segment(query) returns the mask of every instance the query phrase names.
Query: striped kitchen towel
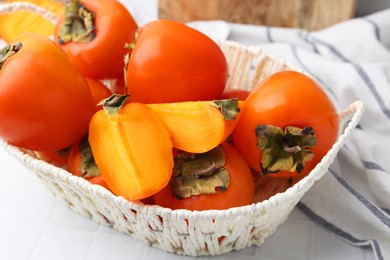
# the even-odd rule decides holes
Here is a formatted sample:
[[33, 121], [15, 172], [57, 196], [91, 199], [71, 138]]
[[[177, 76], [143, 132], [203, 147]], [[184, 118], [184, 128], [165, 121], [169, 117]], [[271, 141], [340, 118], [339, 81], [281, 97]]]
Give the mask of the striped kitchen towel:
[[[278, 56], [302, 68], [318, 82], [322, 85], [340, 111], [356, 100], [362, 100], [365, 104], [366, 112], [352, 137], [342, 149], [329, 171], [301, 200], [298, 207], [315, 222], [351, 244], [358, 246], [371, 246], [377, 259], [390, 259], [390, 9], [367, 16], [353, 19], [316, 32], [308, 32], [304, 30], [251, 25], [227, 24], [229, 33], [226, 39], [253, 46], [258, 44], [267, 52]], [[190, 25], [205, 32], [214, 38], [227, 34], [225, 29], [218, 20], [220, 30], [213, 31], [214, 27], [195, 22]]]

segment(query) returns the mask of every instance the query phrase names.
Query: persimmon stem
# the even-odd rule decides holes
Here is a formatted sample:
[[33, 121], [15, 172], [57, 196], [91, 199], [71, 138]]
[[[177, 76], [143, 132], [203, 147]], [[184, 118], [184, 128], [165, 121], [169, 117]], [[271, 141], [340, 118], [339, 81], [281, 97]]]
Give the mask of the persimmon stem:
[[87, 178], [91, 177], [100, 176], [101, 175], [99, 170], [94, 159], [88, 140], [88, 135], [87, 135], [82, 138], [82, 139], [79, 145], [81, 160], [80, 166], [79, 167], [79, 171], [82, 177]]
[[283, 146], [283, 150], [286, 152], [290, 153], [294, 153], [301, 152], [302, 150], [302, 148], [300, 146], [296, 145], [297, 146], [290, 147], [288, 143], [282, 141]]
[[22, 43], [20, 42], [16, 42], [18, 43], [10, 44], [0, 50], [0, 69], [1, 71], [2, 67], [8, 58], [9, 58], [15, 54], [22, 48]]
[[[125, 44], [124, 48], [129, 50], [129, 51], [124, 57], [124, 76], [125, 94], [128, 95], [129, 95], [128, 90], [127, 78], [126, 76], [128, 68], [128, 65], [131, 53], [135, 46], [135, 40], [133, 42], [129, 43], [125, 43]], [[138, 37], [138, 33], [136, 33], [135, 39]]]
[[233, 98], [231, 99], [217, 100], [211, 101], [211, 105], [212, 105], [220, 110], [225, 120], [235, 120], [240, 110], [237, 98]]
[[67, 0], [64, 10], [65, 14], [63, 25], [61, 26], [60, 31], [58, 38], [58, 43], [63, 44], [72, 41], [74, 42], [85, 43], [92, 41], [96, 36], [96, 30], [94, 13], [85, 7], [80, 0]]
[[128, 87], [126, 73], [127, 75], [128, 64], [130, 56], [130, 53], [127, 53], [124, 57], [124, 70], [123, 68], [124, 76], [123, 74], [124, 78], [125, 91], [125, 95], [128, 95]]
[[307, 127], [301, 128], [289, 126], [284, 129], [270, 125], [258, 125], [256, 128], [256, 132], [258, 147], [262, 152], [261, 163], [262, 174], [276, 173], [282, 171], [287, 171], [300, 173], [304, 168], [305, 164], [313, 158], [314, 153], [310, 148], [316, 146], [317, 138], [312, 127]]
[[207, 153], [200, 154], [196, 154], [181, 152], [179, 154], [175, 159], [175, 163], [171, 180], [169, 184], [173, 196], [178, 199], [182, 199], [201, 194], [212, 194], [219, 191], [222, 192], [228, 189], [230, 181], [229, 173], [224, 167], [226, 161], [224, 152], [222, 146], [218, 146]]
[[110, 116], [117, 114], [120, 109], [125, 105], [125, 101], [127, 100], [128, 96], [129, 95], [125, 95], [117, 94], [115, 93], [108, 98], [102, 101], [99, 105], [103, 105], [103, 108], [107, 115]]

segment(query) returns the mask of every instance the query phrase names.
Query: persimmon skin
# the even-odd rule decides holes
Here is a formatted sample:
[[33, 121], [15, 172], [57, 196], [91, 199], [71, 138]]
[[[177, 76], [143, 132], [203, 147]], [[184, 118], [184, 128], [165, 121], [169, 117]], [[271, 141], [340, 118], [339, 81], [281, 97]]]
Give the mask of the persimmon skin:
[[237, 98], [238, 100], [245, 101], [248, 96], [249, 96], [250, 92], [249, 90], [241, 89], [226, 89], [222, 94], [221, 99], [226, 99]]
[[138, 33], [128, 64], [126, 75], [129, 94], [132, 101], [145, 103], [163, 103], [189, 101], [214, 100], [219, 98], [225, 87], [228, 76], [228, 68], [226, 58], [218, 45], [208, 37], [200, 32], [185, 25], [177, 22], [166, 20], [155, 20], [141, 27]]
[[[208, 151], [225, 141], [227, 137], [231, 134], [238, 121], [241, 113], [239, 111], [235, 120], [226, 120], [219, 109], [215, 107], [208, 101], [190, 101], [188, 102], [180, 102], [151, 104], [147, 104], [164, 122], [171, 134], [172, 141], [175, 148], [192, 153], [203, 153]], [[239, 109], [243, 106], [243, 102], [239, 100], [238, 105]]]
[[156, 193], [168, 184], [172, 173], [173, 164], [172, 143], [170, 139], [170, 135], [162, 120], [150, 109], [145, 104], [131, 102], [122, 107], [118, 112], [112, 115], [108, 115], [105, 110], [98, 111], [92, 118], [89, 130], [89, 141], [95, 161], [109, 189], [116, 195], [131, 201], [144, 199]]
[[92, 99], [86, 80], [75, 67], [63, 50], [55, 43], [46, 37], [33, 33], [28, 33], [17, 36], [10, 44], [15, 44], [19, 42], [23, 45], [20, 50], [6, 60], [0, 71], [0, 121], [8, 123], [0, 125], [0, 137], [16, 146], [36, 151], [58, 151], [70, 146], [87, 132], [90, 119], [94, 113]]
[[249, 167], [241, 155], [237, 152], [233, 146], [228, 143], [221, 143], [225, 154], [226, 162], [224, 167], [228, 170], [230, 178], [230, 183], [228, 189], [225, 191], [219, 191], [214, 194], [204, 194], [188, 197], [190, 198], [178, 199], [173, 196], [169, 185], [153, 196], [155, 204], [168, 208], [175, 209], [179, 209], [198, 210], [198, 211], [214, 209], [219, 210], [225, 210], [234, 207], [238, 207], [252, 204], [254, 197], [254, 182], [252, 173]]
[[261, 175], [256, 172], [253, 172], [254, 177], [254, 181], [256, 189], [255, 199], [254, 199], [256, 203], [261, 202], [270, 198], [278, 193], [282, 193], [286, 191], [289, 187], [293, 186], [292, 181], [293, 183], [293, 178], [275, 178], [269, 175]]
[[54, 165], [58, 167], [65, 168], [66, 170], [68, 161], [70, 150], [71, 149], [67, 148], [61, 151], [46, 151], [36, 152], [37, 157], [42, 160], [49, 163]]
[[283, 129], [289, 126], [293, 126], [301, 128], [308, 127], [312, 127], [317, 137], [317, 143], [314, 148], [310, 148], [314, 153], [313, 159], [306, 163], [302, 172], [292, 171], [282, 171], [268, 175], [275, 177], [279, 177], [283, 178], [307, 175], [321, 160], [335, 142], [338, 136], [339, 118], [335, 107], [332, 102], [323, 90], [311, 79], [307, 76], [301, 73], [292, 71], [283, 71], [273, 74], [262, 82], [253, 90], [246, 100], [242, 110], [240, 119], [233, 132], [233, 141], [236, 148], [245, 159], [253, 170], [259, 173], [262, 173], [261, 164], [262, 153], [257, 145], [257, 140], [255, 130], [258, 125], [271, 125], [279, 127]]
[[[61, 46], [69, 56], [76, 66], [84, 76], [96, 79], [114, 79], [123, 77], [123, 70], [124, 64], [123, 57], [129, 51], [124, 47], [126, 43], [130, 43], [134, 41], [138, 25], [127, 8], [117, 0], [83, 0], [82, 3], [84, 6], [95, 14], [96, 37], [91, 41], [87, 43], [69, 42], [64, 44], [60, 44]], [[60, 29], [64, 22], [64, 15], [62, 15], [57, 22], [54, 35], [57, 42], [59, 38]]]
[[98, 104], [104, 99], [105, 99], [111, 96], [112, 94], [111, 90], [106, 87], [101, 81], [94, 79], [90, 78], [86, 78], [92, 97], [93, 103], [94, 104], [95, 112], [99, 111], [102, 107], [102, 106]]

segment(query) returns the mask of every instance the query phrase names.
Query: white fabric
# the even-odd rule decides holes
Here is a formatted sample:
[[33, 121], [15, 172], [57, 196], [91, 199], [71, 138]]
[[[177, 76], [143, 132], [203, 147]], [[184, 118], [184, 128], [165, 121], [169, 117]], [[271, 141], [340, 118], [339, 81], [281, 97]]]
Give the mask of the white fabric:
[[[306, 194], [298, 205], [306, 214], [319, 224], [352, 244], [359, 246], [368, 245], [372, 246], [377, 259], [390, 259], [390, 148], [390, 9], [368, 16], [350, 20], [317, 32], [309, 32], [299, 29], [292, 29], [247, 25], [207, 22], [194, 22], [189, 24], [215, 38], [225, 34], [227, 27], [230, 33], [227, 39], [253, 46], [259, 45], [268, 52], [278, 56], [302, 68], [321, 84], [340, 110], [356, 100], [361, 100], [365, 103], [366, 111], [361, 122], [351, 138], [340, 152], [329, 172]], [[219, 26], [219, 31], [214, 29]]]

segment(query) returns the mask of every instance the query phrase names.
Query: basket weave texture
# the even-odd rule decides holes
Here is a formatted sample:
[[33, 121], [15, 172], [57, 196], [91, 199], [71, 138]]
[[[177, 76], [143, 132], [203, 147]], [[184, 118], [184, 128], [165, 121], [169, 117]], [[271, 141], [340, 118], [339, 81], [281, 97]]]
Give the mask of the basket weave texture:
[[[112, 227], [120, 232], [127, 234], [151, 246], [176, 254], [194, 256], [223, 254], [235, 250], [239, 250], [253, 245], [260, 246], [270, 236], [274, 233], [278, 226], [284, 222], [294, 207], [310, 187], [324, 175], [340, 150], [362, 117], [364, 110], [363, 102], [357, 101], [340, 113], [342, 121], [342, 130], [337, 141], [332, 148], [310, 174], [284, 192], [275, 195], [268, 199], [251, 205], [223, 210], [194, 211], [182, 210], [173, 210], [154, 205], [145, 205], [140, 202], [130, 202], [121, 197], [116, 196], [101, 186], [91, 184], [82, 178], [77, 177], [62, 169], [35, 158], [34, 153], [29, 153], [0, 140], [1, 146], [28, 168], [39, 178], [58, 200], [76, 212], [97, 222]], [[251, 89], [268, 76], [278, 71], [285, 70], [299, 70], [276, 57], [268, 55], [259, 48], [255, 47], [248, 47], [232, 42], [219, 42], [221, 47], [226, 56], [229, 65], [230, 75], [227, 88], [238, 88]], [[53, 15], [32, 4], [15, 2], [8, 4], [0, 4], [0, 14], [12, 12], [19, 10], [28, 10], [39, 13], [55, 22]]]

